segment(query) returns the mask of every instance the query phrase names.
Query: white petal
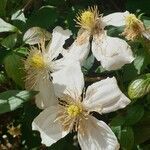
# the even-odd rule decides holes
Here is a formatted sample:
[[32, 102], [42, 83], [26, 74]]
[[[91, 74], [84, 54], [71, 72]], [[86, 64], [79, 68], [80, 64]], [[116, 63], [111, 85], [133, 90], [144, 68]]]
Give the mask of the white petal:
[[41, 143], [47, 145], [45, 146], [49, 146], [56, 142], [60, 139], [64, 137], [64, 136], [68, 134], [68, 132], [63, 132], [61, 126], [58, 122], [54, 122], [56, 118], [56, 116], [58, 112], [58, 108], [52, 106], [44, 110], [36, 117], [32, 123], [32, 128], [33, 130], [37, 130], [41, 133], [40, 134], [42, 141]]
[[127, 43], [127, 42], [121, 39], [107, 36], [105, 36], [101, 39], [96, 37], [93, 38], [92, 45], [92, 50], [93, 54], [99, 62], [100, 61], [101, 61], [101, 65], [107, 70], [113, 70], [120, 69], [123, 65], [131, 63], [134, 59], [133, 54], [131, 48]]
[[64, 29], [58, 26], [54, 28], [53, 31], [52, 36], [52, 40], [49, 44], [48, 48], [48, 52], [52, 59], [56, 58], [59, 54], [60, 53], [63, 51], [63, 45], [65, 44], [65, 40], [69, 38], [70, 36], [71, 35], [72, 35], [71, 31], [67, 29], [68, 30], [62, 30]]
[[36, 96], [35, 100], [37, 107], [41, 108], [39, 109], [44, 109], [50, 106], [58, 104], [57, 103], [55, 96], [53, 84], [50, 80], [49, 77], [49, 75], [47, 75], [44, 79], [44, 77], [39, 75], [37, 79], [37, 83], [35, 87], [34, 86], [34, 90], [39, 91], [39, 92]]
[[96, 111], [100, 113], [106, 113], [115, 111], [119, 109], [121, 109], [127, 106], [130, 102], [130, 100], [122, 93], [117, 84], [115, 77], [111, 77], [113, 78], [107, 78], [98, 82], [97, 82], [93, 84], [87, 88], [85, 100], [84, 99], [83, 103], [88, 110], [91, 111]]
[[108, 16], [103, 17], [103, 21], [107, 24], [106, 25], [121, 26], [125, 25], [125, 17], [130, 14], [128, 13], [130, 12], [126, 11], [124, 12], [118, 12], [107, 15]]
[[150, 29], [148, 29], [142, 32], [142, 34], [143, 36], [149, 40], [150, 40]]
[[68, 94], [72, 97], [75, 98], [79, 97], [82, 93], [82, 90], [84, 86], [84, 81], [83, 74], [81, 70], [81, 68], [79, 62], [72, 62], [74, 63], [70, 62], [72, 63], [62, 69], [53, 73], [52, 75], [53, 79], [55, 93], [58, 97], [62, 96], [63, 93]]
[[68, 50], [68, 52], [65, 56], [65, 57], [80, 61], [81, 65], [82, 65], [84, 61], [87, 57], [89, 53], [90, 49], [90, 45], [89, 38], [90, 38], [88, 34], [89, 33], [84, 33], [80, 35], [79, 35], [77, 39], [76, 39], [72, 45]]
[[103, 121], [100, 121], [95, 118], [91, 116], [92, 117], [89, 117], [85, 124], [84, 129], [85, 127], [85, 133], [83, 134], [78, 133], [78, 140], [82, 150], [119, 150], [119, 144], [116, 137], [112, 131], [109, 127], [110, 126], [106, 125]]

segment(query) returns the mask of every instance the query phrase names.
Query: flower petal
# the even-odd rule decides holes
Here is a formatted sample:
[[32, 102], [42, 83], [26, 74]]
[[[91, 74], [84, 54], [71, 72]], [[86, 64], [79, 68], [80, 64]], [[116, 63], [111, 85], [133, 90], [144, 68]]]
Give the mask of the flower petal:
[[75, 98], [79, 97], [82, 93], [82, 90], [84, 86], [84, 81], [83, 74], [81, 70], [81, 68], [79, 62], [75, 61], [71, 62], [70, 60], [70, 64], [62, 69], [53, 73], [52, 74], [54, 86], [55, 93], [58, 97], [62, 96], [63, 93], [68, 94], [74, 98]]
[[124, 12], [118, 12], [110, 14], [104, 17], [103, 16], [103, 20], [106, 24], [107, 25], [117, 26], [121, 26], [125, 25], [125, 17], [130, 14], [128, 13], [130, 12], [126, 11]]
[[117, 84], [115, 77], [111, 77], [113, 78], [107, 78], [98, 82], [97, 82], [93, 84], [87, 88], [85, 100], [84, 99], [83, 103], [88, 110], [91, 111], [96, 111], [100, 113], [107, 113], [115, 111], [119, 109], [121, 109], [127, 106], [130, 102], [130, 100], [122, 93]]
[[144, 31], [143, 30], [142, 34], [146, 39], [150, 40], [150, 29], [148, 29]]
[[100, 61], [101, 61], [101, 65], [107, 70], [113, 70], [120, 69], [123, 65], [131, 63], [134, 59], [133, 54], [131, 48], [127, 43], [127, 42], [121, 39], [107, 36], [104, 36], [104, 37], [100, 39], [101, 38], [94, 37], [92, 43], [92, 50], [93, 54], [99, 62]]
[[83, 34], [78, 35], [77, 39], [76, 39], [70, 48], [69, 47], [68, 53], [66, 53], [64, 57], [72, 59], [79, 61], [80, 61], [81, 65], [82, 65], [84, 61], [88, 56], [90, 49], [90, 44], [89, 39], [90, 37], [88, 33], [86, 32], [81, 33]]
[[36, 95], [35, 100], [35, 102], [38, 108], [43, 109], [44, 109], [50, 106], [58, 104], [57, 103], [55, 96], [53, 84], [50, 80], [49, 77], [49, 75], [47, 75], [44, 79], [44, 77], [39, 75], [37, 81], [36, 86], [35, 84], [34, 90], [38, 91], [40, 92]]
[[58, 26], [54, 28], [53, 31], [52, 36], [52, 40], [49, 44], [48, 49], [48, 53], [51, 57], [53, 59], [57, 57], [63, 50], [63, 45], [65, 44], [65, 40], [69, 38], [70, 36], [71, 35], [72, 35], [71, 31], [67, 29], [68, 30], [63, 30], [63, 28], [59, 26]]
[[54, 122], [56, 118], [56, 116], [58, 112], [58, 108], [56, 107], [51, 106], [44, 110], [36, 117], [32, 123], [32, 128], [33, 130], [37, 130], [41, 133], [40, 134], [42, 141], [41, 143], [47, 145], [45, 146], [50, 146], [54, 143], [68, 134], [68, 132], [63, 132], [61, 126], [58, 122]]
[[115, 135], [109, 127], [110, 126], [106, 125], [103, 121], [100, 121], [95, 118], [91, 116], [86, 120], [85, 127], [84, 125], [85, 130], [84, 134], [82, 134], [78, 133], [78, 140], [82, 150], [119, 150], [119, 144]]

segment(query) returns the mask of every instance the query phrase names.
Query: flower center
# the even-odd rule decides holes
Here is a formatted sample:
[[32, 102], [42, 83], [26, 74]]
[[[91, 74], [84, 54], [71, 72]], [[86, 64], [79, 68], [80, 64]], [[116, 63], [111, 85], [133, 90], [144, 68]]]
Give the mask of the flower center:
[[43, 58], [41, 54], [40, 56], [39, 52], [38, 54], [33, 54], [33, 55], [30, 60], [30, 62], [29, 60], [30, 66], [31, 66], [38, 69], [41, 69], [45, 67], [45, 63]]
[[93, 25], [94, 17], [94, 13], [90, 11], [84, 11], [81, 15], [81, 23], [86, 25], [87, 26], [91, 27]]
[[137, 24], [139, 21], [135, 15], [133, 14], [129, 14], [125, 19], [126, 25], [130, 27], [131, 27]]
[[75, 117], [82, 113], [82, 108], [76, 105], [69, 105], [67, 109], [67, 112], [70, 117]]

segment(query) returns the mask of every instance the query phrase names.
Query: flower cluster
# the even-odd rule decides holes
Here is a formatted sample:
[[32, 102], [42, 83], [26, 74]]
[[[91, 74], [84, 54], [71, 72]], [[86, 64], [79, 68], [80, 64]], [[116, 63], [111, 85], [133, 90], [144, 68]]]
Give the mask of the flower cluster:
[[94, 83], [87, 87], [86, 92], [85, 89], [84, 76], [81, 69], [84, 61], [85, 61], [91, 51], [97, 61], [101, 63], [102, 67], [109, 71], [119, 69], [123, 66], [132, 62], [134, 58], [131, 48], [125, 40], [115, 37], [111, 37], [107, 35], [107, 31], [105, 27], [110, 25], [118, 27], [121, 26], [125, 26], [125, 30], [122, 34], [129, 40], [133, 40], [139, 36], [144, 36], [149, 40], [149, 33], [140, 20], [134, 15], [127, 12], [119, 12], [104, 16], [98, 11], [97, 7], [91, 7], [78, 13], [75, 20], [77, 25], [80, 29], [76, 38], [72, 45], [69, 47], [67, 51], [63, 48], [64, 43], [72, 34], [72, 32], [68, 30], [64, 30], [60, 27], [56, 27], [53, 31], [51, 40], [47, 46], [45, 46], [45, 41], [40, 42], [37, 47], [32, 47], [25, 62], [25, 68], [27, 73], [26, 82], [26, 88], [33, 90], [39, 91], [38, 95], [36, 95], [36, 106], [44, 110], [34, 119], [32, 126], [33, 130], [38, 130], [40, 133], [43, 145], [49, 146], [65, 136], [70, 132], [76, 132], [77, 134], [78, 140], [82, 150], [115, 150], [119, 149], [119, 144], [115, 135], [107, 124], [95, 118], [92, 114], [92, 112], [96, 112], [101, 115], [107, 113], [112, 112], [125, 107], [130, 103], [130, 100], [122, 93], [117, 84], [117, 81], [115, 77], [110, 77]]

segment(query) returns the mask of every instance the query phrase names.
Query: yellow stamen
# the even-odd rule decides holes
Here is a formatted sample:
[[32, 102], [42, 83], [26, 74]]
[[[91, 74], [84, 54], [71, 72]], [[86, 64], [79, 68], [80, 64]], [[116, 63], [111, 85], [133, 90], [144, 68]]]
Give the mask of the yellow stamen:
[[76, 105], [70, 105], [69, 107], [68, 105], [67, 112], [70, 117], [75, 117], [79, 115], [82, 111], [82, 108]]
[[81, 13], [81, 19], [80, 17], [81, 21], [81, 24], [85, 24], [87, 26], [92, 27], [93, 26], [94, 18], [94, 13], [90, 11], [83, 11], [85, 12]]
[[140, 36], [142, 36], [142, 33], [145, 29], [144, 25], [141, 20], [140, 20], [133, 14], [129, 14], [125, 19], [125, 28], [123, 33], [121, 34], [126, 37], [126, 39], [130, 40], [134, 40]]
[[81, 11], [77, 14], [75, 21], [76, 21], [77, 26], [83, 29], [88, 31], [88, 33], [89, 31], [91, 35], [95, 34], [99, 34], [104, 27], [103, 26], [101, 18], [102, 16], [99, 12], [97, 6], [93, 6], [95, 7], [89, 7], [87, 10]]
[[38, 53], [34, 54], [33, 55], [30, 59], [29, 62], [31, 67], [33, 67], [37, 69], [40, 69], [45, 67], [45, 63], [43, 59], [42, 55], [41, 55]]
[[133, 14], [129, 14], [125, 19], [126, 25], [130, 27], [132, 27], [136, 24], [139, 23], [140, 20]]

